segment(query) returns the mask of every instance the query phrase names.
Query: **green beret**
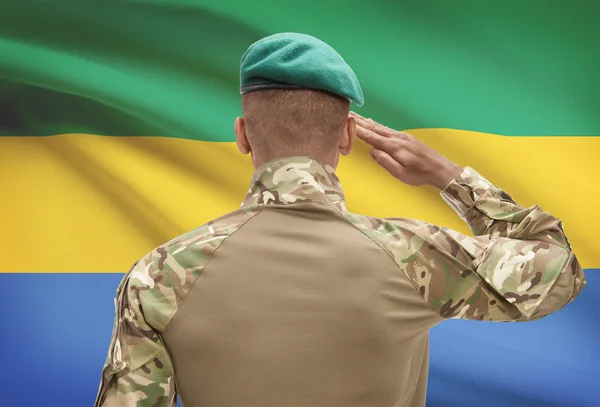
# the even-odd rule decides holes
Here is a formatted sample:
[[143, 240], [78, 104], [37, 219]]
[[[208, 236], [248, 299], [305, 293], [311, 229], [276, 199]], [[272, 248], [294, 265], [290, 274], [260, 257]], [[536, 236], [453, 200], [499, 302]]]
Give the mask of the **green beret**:
[[251, 45], [242, 57], [240, 73], [240, 90], [241, 94], [263, 89], [298, 89], [302, 88], [326, 91], [346, 98], [361, 107], [364, 102], [363, 94], [358, 80], [352, 69], [334, 49], [322, 41], [309, 35], [294, 33], [279, 33], [264, 38]]

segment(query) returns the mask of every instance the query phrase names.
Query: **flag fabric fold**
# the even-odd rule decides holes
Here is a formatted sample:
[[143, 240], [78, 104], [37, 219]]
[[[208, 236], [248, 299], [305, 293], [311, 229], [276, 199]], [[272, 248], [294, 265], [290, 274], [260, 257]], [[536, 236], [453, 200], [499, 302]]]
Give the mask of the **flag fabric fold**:
[[[4, 195], [0, 202], [0, 298], [8, 311], [0, 322], [11, 334], [0, 343], [0, 359], [6, 361], [0, 386], [11, 405], [90, 405], [96, 391], [112, 325], [112, 298], [120, 277], [133, 263], [159, 244], [238, 207], [247, 190], [253, 170], [250, 159], [237, 152], [232, 121], [240, 114], [239, 58], [251, 43], [273, 32], [292, 31], [314, 35], [335, 47], [356, 73], [364, 90], [365, 106], [357, 111], [391, 127], [410, 132], [457, 163], [474, 168], [524, 206], [537, 205], [561, 219], [572, 247], [586, 271], [589, 283], [580, 298], [560, 312], [541, 321], [507, 327], [452, 321], [433, 330], [429, 398], [431, 406], [477, 405], [496, 406], [592, 406], [600, 397], [597, 386], [600, 356], [592, 344], [598, 333], [592, 311], [600, 296], [595, 270], [599, 268], [600, 190], [600, 97], [598, 40], [600, 36], [594, 5], [587, 1], [509, 1], [496, 4], [476, 2], [309, 1], [296, 4], [265, 0], [251, 2], [194, 0], [123, 0], [74, 2], [66, 0], [6, 0], [0, 3], [0, 187]], [[370, 160], [367, 146], [359, 141], [354, 152], [341, 160], [338, 173], [351, 211], [375, 216], [416, 218], [471, 233], [433, 189], [404, 186]], [[59, 377], [77, 381], [78, 391], [72, 393]], [[33, 385], [42, 391], [27, 391]]]

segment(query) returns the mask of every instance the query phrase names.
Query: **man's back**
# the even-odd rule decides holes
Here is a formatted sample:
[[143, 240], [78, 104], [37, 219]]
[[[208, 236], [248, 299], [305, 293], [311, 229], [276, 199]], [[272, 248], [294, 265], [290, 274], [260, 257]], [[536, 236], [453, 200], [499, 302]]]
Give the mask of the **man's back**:
[[420, 375], [428, 343], [428, 330], [436, 319], [435, 314], [423, 308], [427, 305], [390, 257], [334, 208], [323, 202], [299, 202], [282, 205], [267, 205], [224, 241], [205, 267], [163, 336], [173, 358], [178, 386], [186, 406], [393, 406], [401, 395], [411, 395]]
[[[136, 265], [119, 289], [121, 309], [126, 302], [129, 338], [113, 347], [129, 353], [125, 357], [115, 352], [105, 371], [100, 396], [125, 405], [126, 397], [133, 399], [171, 398], [178, 390], [186, 407], [215, 406], [425, 406], [429, 329], [446, 317], [507, 321], [539, 318], [571, 301], [585, 284], [580, 266], [568, 249], [559, 221], [537, 207], [522, 208], [472, 170], [466, 168], [441, 194], [474, 229], [484, 228], [486, 233], [474, 238], [420, 221], [405, 219], [377, 219], [351, 213], [346, 208], [341, 186], [332, 169], [309, 157], [287, 157], [264, 164], [257, 171], [241, 208], [157, 248]], [[121, 379], [138, 375], [144, 378], [120, 384]], [[491, 210], [501, 207], [505, 209], [494, 215]]]

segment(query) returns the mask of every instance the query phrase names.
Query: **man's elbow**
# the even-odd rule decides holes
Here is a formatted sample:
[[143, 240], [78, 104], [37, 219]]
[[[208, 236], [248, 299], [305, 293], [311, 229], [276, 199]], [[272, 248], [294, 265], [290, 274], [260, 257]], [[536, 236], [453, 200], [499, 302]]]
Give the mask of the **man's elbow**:
[[581, 292], [586, 284], [586, 278], [580, 263], [573, 253], [565, 250], [567, 259], [557, 277], [549, 287], [547, 291], [542, 297], [534, 312], [529, 315], [528, 320], [537, 320], [561, 309], [574, 300]]

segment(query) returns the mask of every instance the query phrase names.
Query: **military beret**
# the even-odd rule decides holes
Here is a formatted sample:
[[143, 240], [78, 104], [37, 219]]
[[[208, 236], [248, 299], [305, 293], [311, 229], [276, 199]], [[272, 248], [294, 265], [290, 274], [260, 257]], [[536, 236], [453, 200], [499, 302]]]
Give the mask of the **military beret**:
[[358, 80], [352, 69], [334, 49], [322, 41], [310, 35], [295, 33], [279, 33], [264, 38], [252, 44], [242, 56], [240, 74], [240, 90], [241, 94], [263, 89], [310, 89], [326, 91], [346, 98], [361, 107], [364, 102], [363, 94]]

